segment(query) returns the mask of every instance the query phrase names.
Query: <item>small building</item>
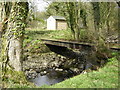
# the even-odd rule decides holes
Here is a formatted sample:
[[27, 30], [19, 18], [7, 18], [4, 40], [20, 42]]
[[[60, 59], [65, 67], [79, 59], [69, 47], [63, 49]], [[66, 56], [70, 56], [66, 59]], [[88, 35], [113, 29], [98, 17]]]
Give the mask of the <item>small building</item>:
[[50, 16], [47, 20], [47, 30], [63, 30], [67, 29], [67, 23], [65, 18], [61, 16]]

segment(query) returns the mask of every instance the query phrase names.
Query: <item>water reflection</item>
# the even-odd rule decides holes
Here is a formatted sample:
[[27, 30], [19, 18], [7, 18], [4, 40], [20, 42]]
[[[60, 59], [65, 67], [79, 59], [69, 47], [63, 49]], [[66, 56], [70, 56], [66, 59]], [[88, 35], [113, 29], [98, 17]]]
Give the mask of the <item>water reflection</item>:
[[54, 76], [56, 77], [52, 76], [52, 78], [50, 75], [46, 75], [42, 76], [39, 74], [38, 75], [35, 79], [30, 79], [29, 81], [34, 83], [36, 86], [49, 85], [50, 85], [63, 81], [65, 79], [62, 77], [58, 77]]

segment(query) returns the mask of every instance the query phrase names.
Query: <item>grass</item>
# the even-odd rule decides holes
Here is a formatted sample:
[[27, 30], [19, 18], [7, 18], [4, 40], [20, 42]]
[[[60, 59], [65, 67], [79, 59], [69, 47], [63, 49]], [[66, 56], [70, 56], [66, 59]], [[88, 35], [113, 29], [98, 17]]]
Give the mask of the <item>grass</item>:
[[[27, 28], [25, 32], [25, 37], [30, 38], [27, 40], [34, 40], [39, 39], [37, 40], [44, 39], [54, 39], [65, 40], [69, 40], [67, 41], [72, 40], [73, 42], [74, 39], [72, 33], [70, 29], [64, 30], [46, 30], [42, 29], [44, 30], [40, 29], [31, 29]], [[94, 36], [88, 33], [87, 33], [85, 29], [81, 29], [80, 32], [80, 41], [83, 42], [93, 42], [93, 41], [94, 37], [93, 39]]]
[[40, 53], [44, 53], [49, 52], [49, 50], [44, 44], [41, 40], [42, 39], [60, 39], [64, 40], [62, 39], [68, 40], [72, 40], [72, 38], [70, 30], [46, 30], [32, 29], [26, 29], [25, 34], [25, 38], [23, 43], [24, 51], [25, 49], [28, 50], [30, 52], [37, 53], [37, 51], [40, 55]]
[[[34, 51], [33, 52], [39, 49], [41, 45], [42, 48], [40, 49], [44, 48], [46, 49], [41, 51], [44, 52], [45, 52], [45, 50], [49, 51], [47, 49], [41, 40], [42, 39], [54, 39], [58, 40], [56, 39], [63, 40], [69, 40], [67, 41], [72, 40], [74, 40], [72, 36], [72, 34], [70, 30], [69, 29], [67, 30], [47, 30], [33, 29], [26, 29], [25, 34], [25, 38], [23, 43], [23, 47], [30, 51]], [[83, 37], [80, 39], [87, 41], [91, 41], [88, 39], [86, 39], [85, 31], [83, 30], [81, 30], [81, 35], [79, 36]]]
[[[109, 62], [102, 68], [101, 68], [97, 71], [93, 71], [88, 73], [82, 74], [79, 75], [72, 78], [66, 80], [57, 84], [50, 86], [46, 86], [38, 87], [36, 88], [114, 88], [118, 87], [118, 60], [116, 58], [117, 54], [115, 53], [113, 53], [113, 55], [114, 57], [108, 60]], [[43, 48], [41, 49], [40, 50], [38, 53], [41, 51], [42, 52], [48, 51], [47, 50], [44, 45], [40, 46], [41, 42], [42, 43], [40, 39], [44, 38], [49, 39], [61, 39], [72, 40], [72, 38], [70, 30], [60, 30], [56, 31], [52, 30], [44, 30], [32, 29], [27, 29], [25, 33], [25, 39], [23, 44], [23, 46], [28, 48], [26, 49], [30, 51], [28, 52], [33, 52], [34, 54], [34, 51], [39, 50], [39, 48]], [[24, 74], [22, 72], [18, 72], [8, 71], [6, 75], [6, 79], [3, 83], [5, 88], [35, 88], [37, 87], [33, 85], [26, 80]]]
[[47, 86], [47, 85], [41, 87], [37, 87], [30, 83], [26, 80], [23, 72], [8, 71], [6, 75], [6, 80], [3, 81], [5, 82], [2, 82], [5, 88], [117, 88], [119, 84], [118, 81], [118, 61], [116, 57], [114, 56], [113, 58], [109, 59], [109, 62], [102, 68], [101, 68], [97, 71], [92, 71], [87, 73], [83, 73], [74, 77], [71, 78], [64, 81], [51, 86]]
[[20, 72], [9, 70], [8, 69], [4, 78], [4, 81], [2, 81], [2, 86], [5, 88], [31, 88], [35, 87], [35, 85], [27, 81], [24, 73], [22, 72]]
[[88, 73], [82, 74], [66, 80], [60, 83], [50, 86], [43, 86], [40, 88], [117, 88], [118, 86], [118, 61], [115, 56], [113, 59], [112, 57], [109, 61], [111, 62], [108, 62], [106, 66], [100, 69], [98, 70], [100, 71], [93, 71]]
[[73, 39], [71, 35], [71, 34], [70, 30], [46, 30], [32, 29], [26, 29], [26, 33], [24, 34], [28, 35], [29, 38], [34, 39], [44, 39], [42, 38], [47, 39], [67, 39], [68, 40]]
[[[109, 61], [106, 66], [100, 69], [98, 70], [100, 71], [95, 71], [84, 74], [79, 75], [72, 78], [66, 80], [60, 83], [50, 86], [43, 86], [39, 88], [116, 88], [118, 85], [118, 62], [116, 58], [116, 53], [112, 53], [114, 54], [114, 58], [109, 59], [108, 61]], [[64, 39], [68, 40], [72, 39], [71, 35], [70, 30], [60, 30], [56, 31], [52, 30], [39, 30], [35, 29], [31, 30], [27, 29], [29, 30], [26, 30], [26, 34], [28, 38], [29, 39], [25, 39], [29, 41], [28, 42], [32, 40], [35, 42], [32, 44], [37, 43], [42, 41], [38, 40], [42, 38], [51, 39]], [[36, 46], [34, 45], [33, 45], [34, 47]]]

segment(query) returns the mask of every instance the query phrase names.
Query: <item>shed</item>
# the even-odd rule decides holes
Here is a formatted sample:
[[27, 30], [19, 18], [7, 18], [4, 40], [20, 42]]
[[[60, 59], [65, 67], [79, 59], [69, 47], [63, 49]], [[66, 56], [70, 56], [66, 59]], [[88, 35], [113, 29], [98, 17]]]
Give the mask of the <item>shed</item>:
[[65, 18], [61, 16], [50, 16], [47, 20], [47, 30], [62, 30], [67, 29], [67, 23]]

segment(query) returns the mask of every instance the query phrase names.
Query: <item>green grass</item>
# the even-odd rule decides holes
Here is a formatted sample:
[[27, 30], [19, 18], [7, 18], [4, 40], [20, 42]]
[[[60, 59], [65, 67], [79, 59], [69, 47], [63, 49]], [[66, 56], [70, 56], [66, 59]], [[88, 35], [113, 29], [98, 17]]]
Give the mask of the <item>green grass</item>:
[[32, 39], [44, 39], [42, 38], [47, 39], [64, 39], [68, 40], [73, 39], [72, 36], [71, 32], [69, 31], [71, 30], [46, 30], [32, 29], [26, 29], [26, 30], [25, 34], [28, 35], [29, 38]]
[[33, 29], [26, 29], [25, 34], [25, 38], [23, 44], [24, 49], [29, 50], [27, 51], [35, 53], [39, 52], [39, 55], [41, 53], [45, 53], [50, 51], [44, 44], [40, 39], [60, 39], [64, 40], [62, 39], [67, 40], [72, 40], [72, 38], [70, 30], [47, 30]]
[[[34, 40], [39, 39], [37, 40], [44, 39], [54, 39], [65, 40], [69, 40], [67, 41], [71, 40], [74, 41], [72, 40], [76, 40], [73, 38], [73, 35], [70, 29], [64, 30], [51, 30], [37, 29], [26, 29], [25, 33], [25, 37], [30, 38], [27, 40]], [[80, 31], [80, 41], [83, 42], [93, 42], [93, 41], [94, 37], [93, 39], [94, 36], [90, 34], [87, 33], [86, 30], [82, 29]]]
[[[50, 86], [43, 86], [39, 88], [116, 88], [118, 85], [118, 62], [116, 58], [116, 53], [113, 53], [113, 55], [114, 57], [108, 60], [109, 62], [102, 68], [101, 68], [97, 71], [93, 71], [88, 73], [82, 74], [79, 75], [72, 78], [66, 80], [60, 83]], [[32, 45], [33, 43], [34, 48], [38, 48], [38, 47], [34, 45], [38, 45], [35, 43], [43, 43], [39, 40], [43, 38], [48, 39], [61, 39], [72, 40], [72, 38], [70, 30], [42, 30], [33, 29], [31, 30], [26, 30], [26, 35], [27, 39], [25, 39], [27, 43], [28, 42], [35, 41], [30, 44]]]
[[34, 84], [27, 81], [25, 76], [24, 72], [20, 72], [9, 70], [8, 69], [4, 78], [4, 81], [2, 81], [2, 84], [4, 88], [32, 88], [36, 86]]
[[[72, 78], [68, 79], [64, 81], [51, 86], [46, 86], [46, 85], [41, 87], [37, 87], [38, 88], [114, 88], [118, 87], [118, 59], [117, 61], [116, 56], [119, 54], [113, 53], [113, 56], [115, 56], [107, 61], [109, 61], [104, 67], [99, 69], [98, 71], [94, 71], [83, 74], [78, 75]], [[25, 32], [25, 37], [24, 44], [23, 46], [27, 48], [30, 51], [28, 52], [33, 52], [35, 54], [34, 50], [35, 51], [40, 49], [41, 52], [45, 52], [46, 51], [48, 52], [44, 45], [41, 45], [41, 43], [42, 43], [40, 39], [44, 38], [49, 39], [61, 39], [72, 40], [72, 38], [70, 30], [57, 30], [59, 31], [53, 30], [41, 30], [35, 29], [29, 30], [28, 28]], [[26, 80], [24, 74], [21, 72], [22, 73], [10, 71], [7, 74], [6, 78], [7, 78], [3, 83], [5, 86], [5, 88], [36, 88], [36, 86], [33, 85]]]
[[82, 74], [79, 75], [72, 78], [66, 80], [60, 83], [56, 84], [52, 86], [42, 86], [42, 88], [117, 88], [118, 86], [118, 61], [115, 57], [110, 59], [113, 59], [109, 61], [111, 62], [108, 62], [106, 66], [102, 68], [97, 71], [93, 71], [88, 73]]
[[74, 77], [66, 80], [64, 81], [51, 86], [47, 86], [47, 85], [41, 87], [37, 87], [30, 83], [26, 81], [24, 74], [25, 73], [20, 72], [8, 71], [7, 74], [6, 79], [3, 83], [4, 87], [9, 88], [117, 88], [118, 86], [118, 59], [117, 61], [116, 57], [114, 57], [108, 60], [110, 61], [102, 68], [101, 68], [97, 71], [93, 71], [86, 73], [81, 74]]

